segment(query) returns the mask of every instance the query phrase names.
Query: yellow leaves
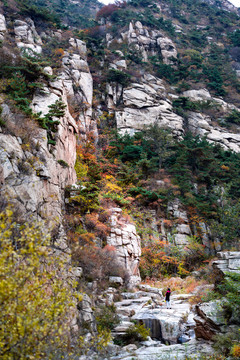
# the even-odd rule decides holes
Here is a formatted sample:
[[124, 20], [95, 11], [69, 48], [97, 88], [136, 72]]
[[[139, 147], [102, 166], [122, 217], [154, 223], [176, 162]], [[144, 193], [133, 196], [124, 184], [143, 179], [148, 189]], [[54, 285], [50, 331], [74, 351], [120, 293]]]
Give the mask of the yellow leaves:
[[112, 339], [111, 335], [111, 331], [106, 329], [102, 330], [99, 329], [98, 331], [98, 335], [97, 342], [96, 346], [99, 351], [104, 350], [102, 349], [108, 345], [108, 344]]
[[224, 165], [222, 165], [221, 168], [222, 170], [229, 171], [230, 169], [228, 166]]
[[189, 275], [189, 271], [187, 271], [184, 267], [184, 263], [182, 262], [180, 262], [178, 266], [178, 274], [182, 276], [184, 276]]
[[107, 191], [107, 192], [111, 193], [120, 192], [122, 191], [122, 188], [117, 185], [113, 183], [107, 182], [105, 186]]
[[[61, 349], [67, 347], [69, 330], [68, 326], [69, 320], [69, 312], [76, 301], [73, 290], [76, 284], [67, 276], [67, 260], [62, 256], [56, 257], [49, 246], [50, 238], [43, 230], [45, 224], [36, 224], [20, 226], [12, 221], [12, 212], [7, 210], [4, 214], [0, 214], [0, 242], [1, 246], [0, 261], [0, 310], [1, 316], [0, 339], [0, 358], [4, 360], [17, 359], [22, 360], [28, 358], [32, 359], [49, 358], [47, 354], [52, 342], [55, 349]], [[81, 301], [81, 296], [77, 294], [78, 301]]]
[[231, 352], [232, 355], [236, 358], [240, 358], [240, 344], [236, 344], [234, 345], [233, 346]]
[[75, 293], [74, 295], [75, 297], [78, 301], [82, 301], [83, 300], [83, 296], [80, 294], [79, 293]]
[[88, 166], [84, 163], [84, 159], [82, 154], [78, 152], [75, 164], [75, 169], [78, 181], [79, 180], [81, 180], [87, 176], [88, 172]]

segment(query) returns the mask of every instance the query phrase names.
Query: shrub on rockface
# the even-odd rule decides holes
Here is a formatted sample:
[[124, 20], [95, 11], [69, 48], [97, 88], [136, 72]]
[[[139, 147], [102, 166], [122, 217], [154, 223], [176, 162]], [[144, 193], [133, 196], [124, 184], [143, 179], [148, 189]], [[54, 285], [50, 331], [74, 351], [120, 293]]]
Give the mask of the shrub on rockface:
[[110, 305], [102, 305], [98, 306], [98, 308], [96, 312], [96, 319], [97, 327], [103, 330], [104, 329], [111, 330], [115, 329], [113, 328], [120, 323], [120, 320], [116, 312], [116, 308], [114, 304], [113, 303]]
[[87, 244], [83, 246], [75, 246], [73, 249], [73, 260], [75, 265], [83, 267], [83, 276], [86, 281], [92, 281], [94, 280], [98, 282], [98, 285], [104, 287], [108, 282], [109, 276], [119, 276], [123, 278], [125, 277], [125, 272], [122, 265], [119, 262], [117, 258], [115, 248], [111, 246], [107, 245], [103, 249], [93, 244]]
[[130, 80], [130, 75], [122, 71], [113, 69], [110, 69], [107, 74], [107, 78], [106, 78], [108, 82], [115, 82], [120, 84], [125, 87], [126, 86], [129, 84]]

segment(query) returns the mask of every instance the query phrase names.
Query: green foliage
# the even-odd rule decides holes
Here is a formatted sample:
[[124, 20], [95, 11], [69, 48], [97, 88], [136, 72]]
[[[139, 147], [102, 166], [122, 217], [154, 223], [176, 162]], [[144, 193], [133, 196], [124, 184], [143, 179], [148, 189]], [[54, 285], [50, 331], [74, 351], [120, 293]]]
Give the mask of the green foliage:
[[210, 100], [204, 101], [191, 101], [189, 98], [181, 96], [180, 97], [174, 100], [172, 104], [173, 106], [174, 111], [179, 115], [183, 117], [186, 117], [186, 111], [193, 111], [198, 112], [203, 111], [206, 109], [208, 109], [215, 106]]
[[203, 68], [203, 72], [209, 80], [208, 85], [209, 88], [215, 91], [216, 95], [220, 96], [224, 96], [226, 93], [222, 86], [223, 86], [223, 79], [220, 71], [218, 67], [215, 66], [211, 67], [204, 66]]
[[114, 304], [110, 304], [112, 305], [102, 305], [98, 306], [96, 313], [96, 319], [97, 327], [101, 329], [101, 330], [105, 329], [109, 330], [113, 330], [115, 326], [119, 324], [120, 322], [120, 320], [116, 312], [116, 308]]
[[[65, 0], [51, 0], [47, 2], [48, 7], [61, 19], [62, 23], [69, 25], [67, 26], [75, 27], [79, 29], [85, 29], [90, 27], [96, 25], [96, 23], [94, 19], [97, 8], [98, 9], [103, 5], [96, 0], [82, 0], [78, 2], [72, 2]], [[35, 0], [41, 3], [46, 6], [46, 0]], [[63, 27], [63, 25], [60, 26]]]
[[47, 130], [48, 142], [50, 144], [54, 145], [57, 143], [54, 139], [53, 133], [57, 132], [57, 127], [60, 123], [59, 119], [63, 117], [65, 113], [65, 111], [66, 105], [60, 100], [55, 100], [57, 101], [53, 104], [48, 106], [49, 110], [47, 114], [43, 117], [41, 117], [41, 114], [37, 114], [36, 117], [39, 123], [39, 124], [42, 128]]
[[136, 64], [142, 64], [143, 60], [142, 61], [142, 56], [141, 52], [138, 51], [136, 47], [132, 45], [131, 48], [130, 46], [126, 55], [126, 59], [127, 59]]
[[57, 131], [57, 125], [59, 124], [59, 120], [65, 113], [64, 109], [66, 107], [61, 100], [57, 100], [54, 104], [50, 105], [48, 113], [42, 117], [41, 114], [34, 114], [30, 107], [32, 96], [35, 90], [43, 88], [43, 81], [51, 78], [49, 75], [45, 74], [43, 70], [45, 66], [49, 64], [48, 62], [43, 59], [41, 55], [36, 54], [30, 55], [26, 53], [16, 60], [14, 64], [8, 62], [7, 59], [2, 58], [2, 65], [0, 69], [0, 76], [3, 82], [2, 90], [6, 93], [9, 98], [12, 99], [17, 107], [28, 116], [38, 121], [41, 127], [48, 131], [48, 142], [55, 145], [55, 141], [52, 133]]
[[4, 127], [6, 123], [5, 120], [2, 119], [1, 115], [3, 111], [1, 104], [0, 107], [0, 126]]
[[117, 337], [117, 338], [114, 339], [114, 343], [118, 345], [123, 346], [130, 344], [136, 343], [136, 344], [142, 341], [146, 341], [148, 337], [149, 335], [150, 337], [150, 329], [147, 329], [144, 324], [138, 323], [136, 324], [131, 326], [127, 329], [125, 334]]
[[240, 274], [236, 272], [232, 272], [227, 274], [227, 276], [224, 280], [223, 284], [219, 285], [218, 286], [219, 291], [222, 293], [227, 300], [227, 304], [230, 309], [234, 319], [240, 319]]
[[[216, 211], [216, 206], [217, 196], [214, 189], [216, 185], [220, 185], [227, 182], [230, 184], [230, 188], [229, 192], [230, 196], [237, 196], [236, 188], [234, 183], [236, 178], [235, 177], [238, 172], [238, 166], [240, 159], [238, 154], [224, 151], [220, 147], [210, 144], [204, 139], [194, 138], [192, 135], [188, 134], [184, 138], [184, 140], [176, 144], [175, 152], [168, 160], [166, 164], [167, 167], [175, 179], [180, 188], [182, 201], [188, 205], [197, 206], [200, 212], [206, 216], [213, 216]], [[200, 186], [197, 194], [193, 184], [197, 182]]]
[[230, 38], [234, 46], [239, 47], [240, 45], [240, 30], [238, 29], [234, 31], [230, 34], [229, 33], [229, 38]]
[[234, 344], [235, 343], [240, 342], [240, 331], [231, 331], [224, 334], [219, 334], [214, 337], [214, 342], [213, 347], [217, 353], [222, 354], [226, 357], [228, 357]]
[[239, 222], [240, 216], [240, 205], [239, 201], [233, 201], [229, 193], [228, 187], [226, 185], [225, 189], [225, 193], [221, 195], [220, 190], [217, 194], [221, 202], [221, 206], [219, 203], [218, 212], [218, 216], [216, 219], [212, 219], [209, 223], [211, 230], [212, 235], [217, 238], [220, 242], [224, 244], [225, 247], [230, 247], [238, 239], [240, 235], [239, 231], [240, 221]]
[[240, 123], [240, 112], [235, 109], [233, 109], [231, 113], [225, 117], [225, 121], [229, 123], [233, 123], [239, 125]]
[[132, 343], [136, 342], [145, 341], [147, 340], [148, 336], [150, 336], [150, 329], [147, 329], [144, 324], [138, 323], [136, 324], [131, 326], [126, 330], [125, 341], [128, 343]]
[[177, 111], [177, 112], [181, 114], [183, 110], [195, 111], [198, 110], [197, 104], [189, 99], [189, 98], [181, 96], [173, 101], [173, 109], [174, 107]]
[[109, 153], [110, 156], [118, 156], [123, 163], [131, 163], [135, 167], [141, 169], [144, 177], [154, 171], [161, 167], [164, 160], [169, 156], [171, 152], [172, 140], [171, 136], [168, 130], [162, 129], [155, 122], [154, 124], [145, 129], [143, 132], [138, 132], [131, 136], [129, 134], [121, 135], [116, 133], [115, 139], [110, 142], [111, 151]]
[[113, 193], [107, 193], [102, 196], [106, 199], [110, 199], [114, 201], [114, 202], [120, 206], [125, 206], [130, 204], [130, 202], [123, 197], [123, 196], [116, 193], [115, 194]]
[[159, 65], [157, 69], [157, 74], [160, 78], [164, 78], [165, 79], [171, 84], [175, 83], [177, 80], [175, 69], [170, 65], [164, 64], [159, 64]]
[[16, 0], [19, 5], [20, 13], [33, 19], [41, 19], [45, 21], [49, 22], [53, 25], [60, 27], [61, 23], [60, 18], [54, 11], [55, 10], [49, 9], [49, 8], [43, 1], [39, 0]]
[[12, 75], [14, 76], [9, 80], [6, 88], [6, 92], [8, 92], [9, 96], [14, 100], [19, 108], [23, 111], [29, 113], [30, 109], [30, 98], [29, 100], [30, 91], [25, 78], [21, 73], [18, 72]]
[[80, 212], [83, 214], [87, 212], [87, 211], [91, 211], [95, 210], [99, 208], [99, 201], [98, 197], [100, 189], [97, 185], [89, 182], [82, 182], [82, 183], [79, 190], [77, 191], [76, 195], [72, 196], [69, 200], [69, 204], [72, 205], [79, 207]]
[[50, 237], [44, 231], [44, 224], [37, 223], [20, 225], [14, 221], [12, 211], [8, 209], [5, 213], [0, 213], [0, 241], [1, 245], [0, 264], [1, 275], [0, 280], [0, 303], [1, 317], [0, 340], [0, 356], [2, 360], [31, 358], [38, 359], [47, 358], [51, 359], [53, 353], [58, 352], [60, 356], [69, 354], [67, 346], [70, 334], [69, 321], [69, 315], [74, 304], [74, 297], [79, 297], [74, 290], [76, 284], [66, 276], [67, 264], [63, 257], [55, 254], [50, 247]]
[[[143, 25], [153, 28], [161, 29], [167, 31], [170, 35], [175, 35], [175, 29], [170, 19], [166, 19], [159, 15], [159, 10], [154, 4], [149, 7], [150, 3], [152, 4], [152, 0], [142, 1], [144, 0], [134, 0], [129, 2], [126, 8], [122, 7], [115, 11], [111, 14], [110, 19], [113, 23], [123, 26], [128, 25], [130, 21], [141, 21]], [[145, 8], [140, 12], [135, 10], [136, 6], [139, 10], [139, 7]], [[132, 9], [133, 6], [133, 11]], [[157, 17], [156, 15], [157, 12]]]
[[[119, 165], [117, 177], [121, 186], [127, 186], [126, 193], [135, 199], [135, 203], [142, 206], [164, 206], [168, 200], [176, 196], [187, 206], [192, 222], [196, 216], [196, 228], [199, 237], [203, 236], [203, 231], [197, 224], [203, 220], [197, 218], [197, 214], [207, 219], [212, 231], [213, 237], [217, 237], [224, 246], [231, 247], [239, 238], [239, 222], [240, 210], [238, 201], [240, 184], [238, 180], [240, 176], [240, 155], [229, 151], [225, 151], [219, 146], [211, 144], [204, 139], [187, 134], [181, 141], [174, 141], [168, 131], [158, 128], [157, 123], [143, 131], [136, 133], [132, 136], [115, 134], [107, 149], [107, 158], [117, 160]], [[192, 268], [191, 260], [196, 259], [204, 260], [204, 251], [193, 244], [182, 260], [188, 270]], [[164, 187], [159, 189], [151, 185], [148, 179], [162, 169], [171, 175], [172, 183], [164, 182]], [[212, 106], [210, 103], [191, 102], [186, 98], [180, 98], [175, 102], [175, 106], [192, 110]]]
[[39, 117], [39, 123], [43, 129], [50, 130], [56, 133], [57, 129], [57, 125], [60, 123], [59, 120], [53, 119], [55, 118], [59, 119], [64, 116], [65, 112], [64, 110], [66, 107], [66, 105], [60, 100], [55, 100], [57, 101], [53, 104], [48, 106], [49, 107], [49, 111], [48, 112], [43, 118]]
[[126, 73], [119, 70], [111, 69], [110, 69], [107, 74], [106, 80], [109, 82], [115, 82], [120, 84], [125, 87], [129, 84], [130, 80], [130, 75]]
[[135, 7], [140, 7], [138, 6], [145, 7], [146, 7], [152, 4], [153, 2], [153, 0], [130, 0], [129, 4]]
[[57, 161], [62, 167], [67, 168], [69, 167], [68, 163], [61, 159]]
[[193, 46], [200, 48], [204, 47], [208, 44], [207, 43], [206, 35], [201, 32], [200, 30], [196, 29], [192, 29], [188, 34], [189, 39]]

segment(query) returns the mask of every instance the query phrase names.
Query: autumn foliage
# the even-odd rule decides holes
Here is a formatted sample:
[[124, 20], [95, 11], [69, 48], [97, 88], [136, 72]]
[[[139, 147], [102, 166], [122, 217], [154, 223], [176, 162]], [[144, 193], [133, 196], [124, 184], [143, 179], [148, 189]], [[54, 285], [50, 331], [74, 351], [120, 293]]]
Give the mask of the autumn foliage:
[[44, 225], [38, 223], [21, 225], [14, 222], [12, 211], [8, 209], [5, 213], [0, 213], [0, 241], [1, 245], [0, 264], [0, 308], [1, 316], [0, 339], [0, 356], [1, 360], [20, 359], [33, 359], [52, 358], [49, 354], [58, 352], [60, 358], [63, 353], [67, 354], [70, 346], [70, 332], [71, 310], [76, 303], [77, 298], [81, 300], [74, 290], [76, 285], [66, 274], [70, 270], [64, 257], [57, 256], [50, 247], [50, 237], [43, 231]]
[[110, 16], [121, 7], [115, 4], [109, 4], [105, 6], [100, 9], [97, 14], [96, 17], [97, 20], [103, 18], [108, 18]]
[[75, 249], [73, 256], [73, 260], [77, 265], [82, 267], [84, 271], [84, 278], [88, 281], [97, 281], [100, 287], [104, 281], [107, 283], [109, 276], [120, 276], [123, 278], [125, 277], [125, 273], [122, 266], [118, 262], [116, 255], [115, 248], [108, 245], [102, 249], [102, 248], [95, 246], [82, 246]]
[[164, 241], [161, 241], [157, 239], [153, 239], [149, 241], [148, 245], [142, 248], [142, 256], [140, 264], [140, 270], [142, 277], [158, 278], [165, 274], [172, 273], [177, 273], [179, 262], [175, 256], [169, 255], [168, 256], [169, 244]]

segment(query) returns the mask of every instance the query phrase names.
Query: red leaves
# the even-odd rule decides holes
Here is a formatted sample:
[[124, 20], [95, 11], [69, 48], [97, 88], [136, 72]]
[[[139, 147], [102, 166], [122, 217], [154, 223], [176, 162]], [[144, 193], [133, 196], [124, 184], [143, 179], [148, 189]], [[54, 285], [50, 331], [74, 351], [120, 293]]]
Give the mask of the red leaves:
[[115, 4], [110, 4], [108, 5], [107, 5], [103, 7], [98, 11], [96, 15], [96, 19], [98, 20], [102, 18], [106, 18], [105, 19], [112, 15], [113, 13], [119, 9], [119, 6]]

